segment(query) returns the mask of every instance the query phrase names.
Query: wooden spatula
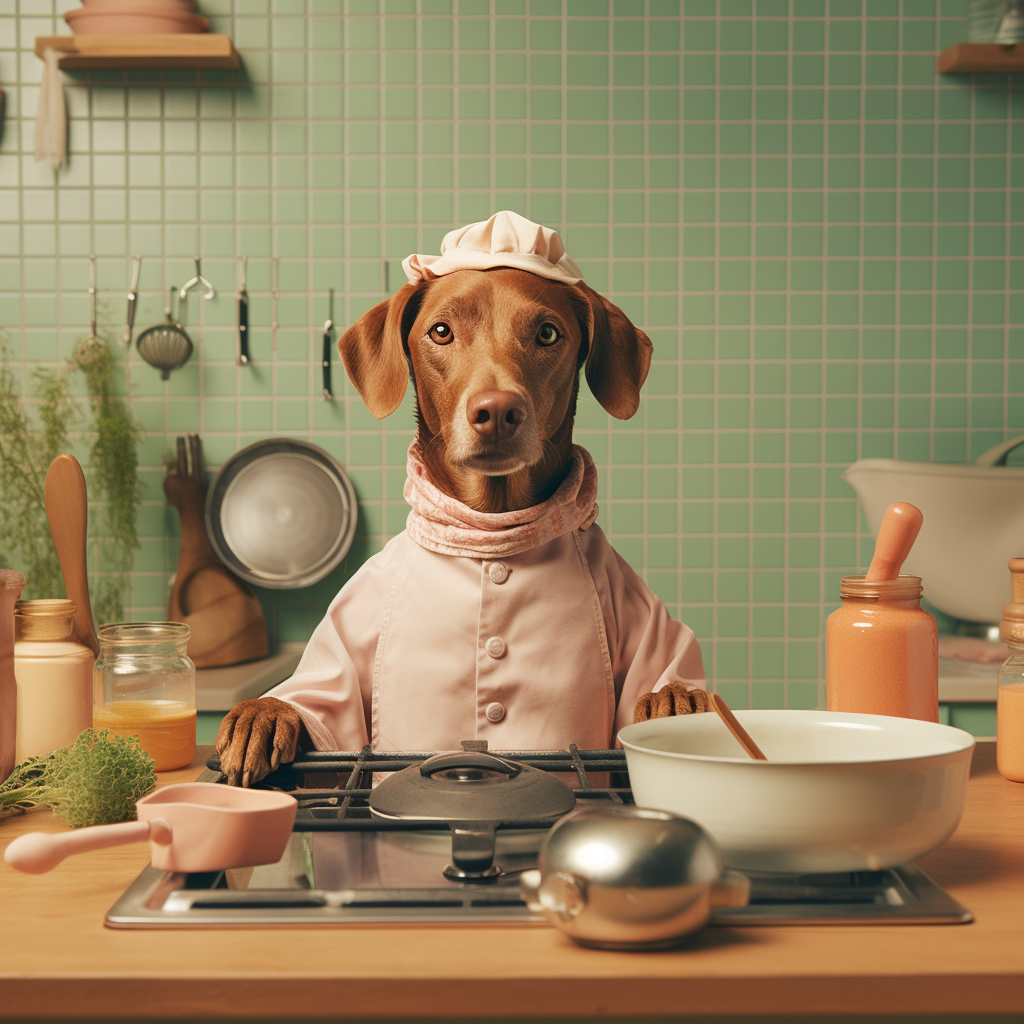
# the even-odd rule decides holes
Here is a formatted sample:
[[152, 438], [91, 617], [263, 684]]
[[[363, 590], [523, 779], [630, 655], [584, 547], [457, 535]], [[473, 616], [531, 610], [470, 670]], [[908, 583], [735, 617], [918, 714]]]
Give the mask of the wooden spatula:
[[63, 454], [56, 457], [48, 469], [45, 484], [45, 506], [48, 520], [64, 578], [68, 598], [75, 603], [76, 609], [73, 622], [75, 639], [91, 649], [98, 656], [99, 648], [92, 617], [88, 586], [86, 557], [87, 495], [84, 474], [78, 461], [71, 454]]

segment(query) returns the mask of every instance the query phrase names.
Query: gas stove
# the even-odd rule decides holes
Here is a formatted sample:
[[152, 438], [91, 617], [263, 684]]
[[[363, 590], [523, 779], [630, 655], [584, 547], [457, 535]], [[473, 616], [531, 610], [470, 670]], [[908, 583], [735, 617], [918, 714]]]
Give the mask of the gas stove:
[[[278, 864], [198, 874], [164, 873], [148, 865], [106, 915], [106, 925], [115, 928], [182, 928], [411, 923], [545, 924], [545, 918], [530, 911], [519, 895], [519, 875], [536, 866], [537, 852], [552, 820], [520, 814], [510, 823], [495, 821], [493, 831], [426, 817], [383, 817], [369, 806], [376, 782], [437, 757], [437, 752], [376, 752], [367, 747], [358, 752], [312, 751], [269, 776], [261, 785], [293, 792], [299, 803], [292, 837]], [[912, 863], [888, 870], [824, 875], [752, 875], [749, 906], [716, 910], [713, 924], [965, 923], [972, 916]], [[573, 744], [567, 751], [493, 751], [503, 760], [555, 775], [569, 784], [577, 803], [633, 803], [623, 750], [580, 750]], [[198, 781], [224, 783], [218, 760], [213, 756]], [[468, 740], [462, 747], [469, 753], [486, 751], [486, 744]]]

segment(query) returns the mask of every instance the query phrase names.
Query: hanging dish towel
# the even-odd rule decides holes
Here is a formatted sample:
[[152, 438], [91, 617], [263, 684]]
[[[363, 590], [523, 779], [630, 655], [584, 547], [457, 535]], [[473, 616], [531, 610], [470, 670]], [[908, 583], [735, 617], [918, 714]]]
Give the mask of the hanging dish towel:
[[65, 162], [67, 133], [65, 101], [58, 65], [59, 53], [52, 48], [46, 48], [43, 57], [44, 64], [40, 88], [35, 133], [35, 158], [37, 162], [48, 161], [55, 171]]

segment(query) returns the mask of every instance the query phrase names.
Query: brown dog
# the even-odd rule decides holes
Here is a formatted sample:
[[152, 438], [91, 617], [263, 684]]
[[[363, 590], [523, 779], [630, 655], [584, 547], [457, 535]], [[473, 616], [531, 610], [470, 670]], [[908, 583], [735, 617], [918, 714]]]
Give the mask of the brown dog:
[[[339, 339], [339, 350], [348, 374], [369, 410], [379, 419], [392, 413], [401, 404], [411, 375], [416, 392], [418, 440], [430, 478], [437, 487], [476, 511], [496, 513], [529, 508], [548, 498], [563, 480], [570, 465], [573, 426], [581, 368], [596, 398], [611, 415], [624, 420], [635, 413], [652, 354], [652, 343], [619, 309], [583, 283], [570, 285], [515, 268], [459, 271], [426, 283], [404, 285], [393, 297], [370, 310]], [[239, 703], [224, 720], [215, 743], [229, 783], [249, 785], [294, 756], [309, 739], [295, 706], [270, 697]], [[694, 687], [673, 682], [636, 703], [637, 719], [703, 710], [690, 694]]]

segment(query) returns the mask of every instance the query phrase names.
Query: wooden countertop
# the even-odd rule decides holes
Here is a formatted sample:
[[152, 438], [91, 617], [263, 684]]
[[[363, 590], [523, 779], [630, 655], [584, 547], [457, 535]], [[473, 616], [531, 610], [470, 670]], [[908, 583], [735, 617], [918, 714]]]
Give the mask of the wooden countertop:
[[[116, 931], [103, 928], [104, 913], [148, 861], [148, 845], [125, 847], [74, 857], [47, 876], [21, 876], [0, 862], [0, 1017], [205, 1017], [445, 1017], [843, 1013], [930, 1014], [1024, 1013], [1024, 786], [1004, 781], [994, 768], [994, 743], [978, 744], [964, 818], [954, 838], [920, 864], [976, 916], [970, 925], [788, 927], [705, 930], [681, 948], [669, 952], [630, 954], [579, 949], [555, 930], [543, 927], [448, 926], [256, 930]], [[0, 847], [22, 832], [63, 828], [46, 811], [0, 823]], [[192, 768], [163, 775], [161, 784], [193, 779], [201, 763], [199, 757]]]

